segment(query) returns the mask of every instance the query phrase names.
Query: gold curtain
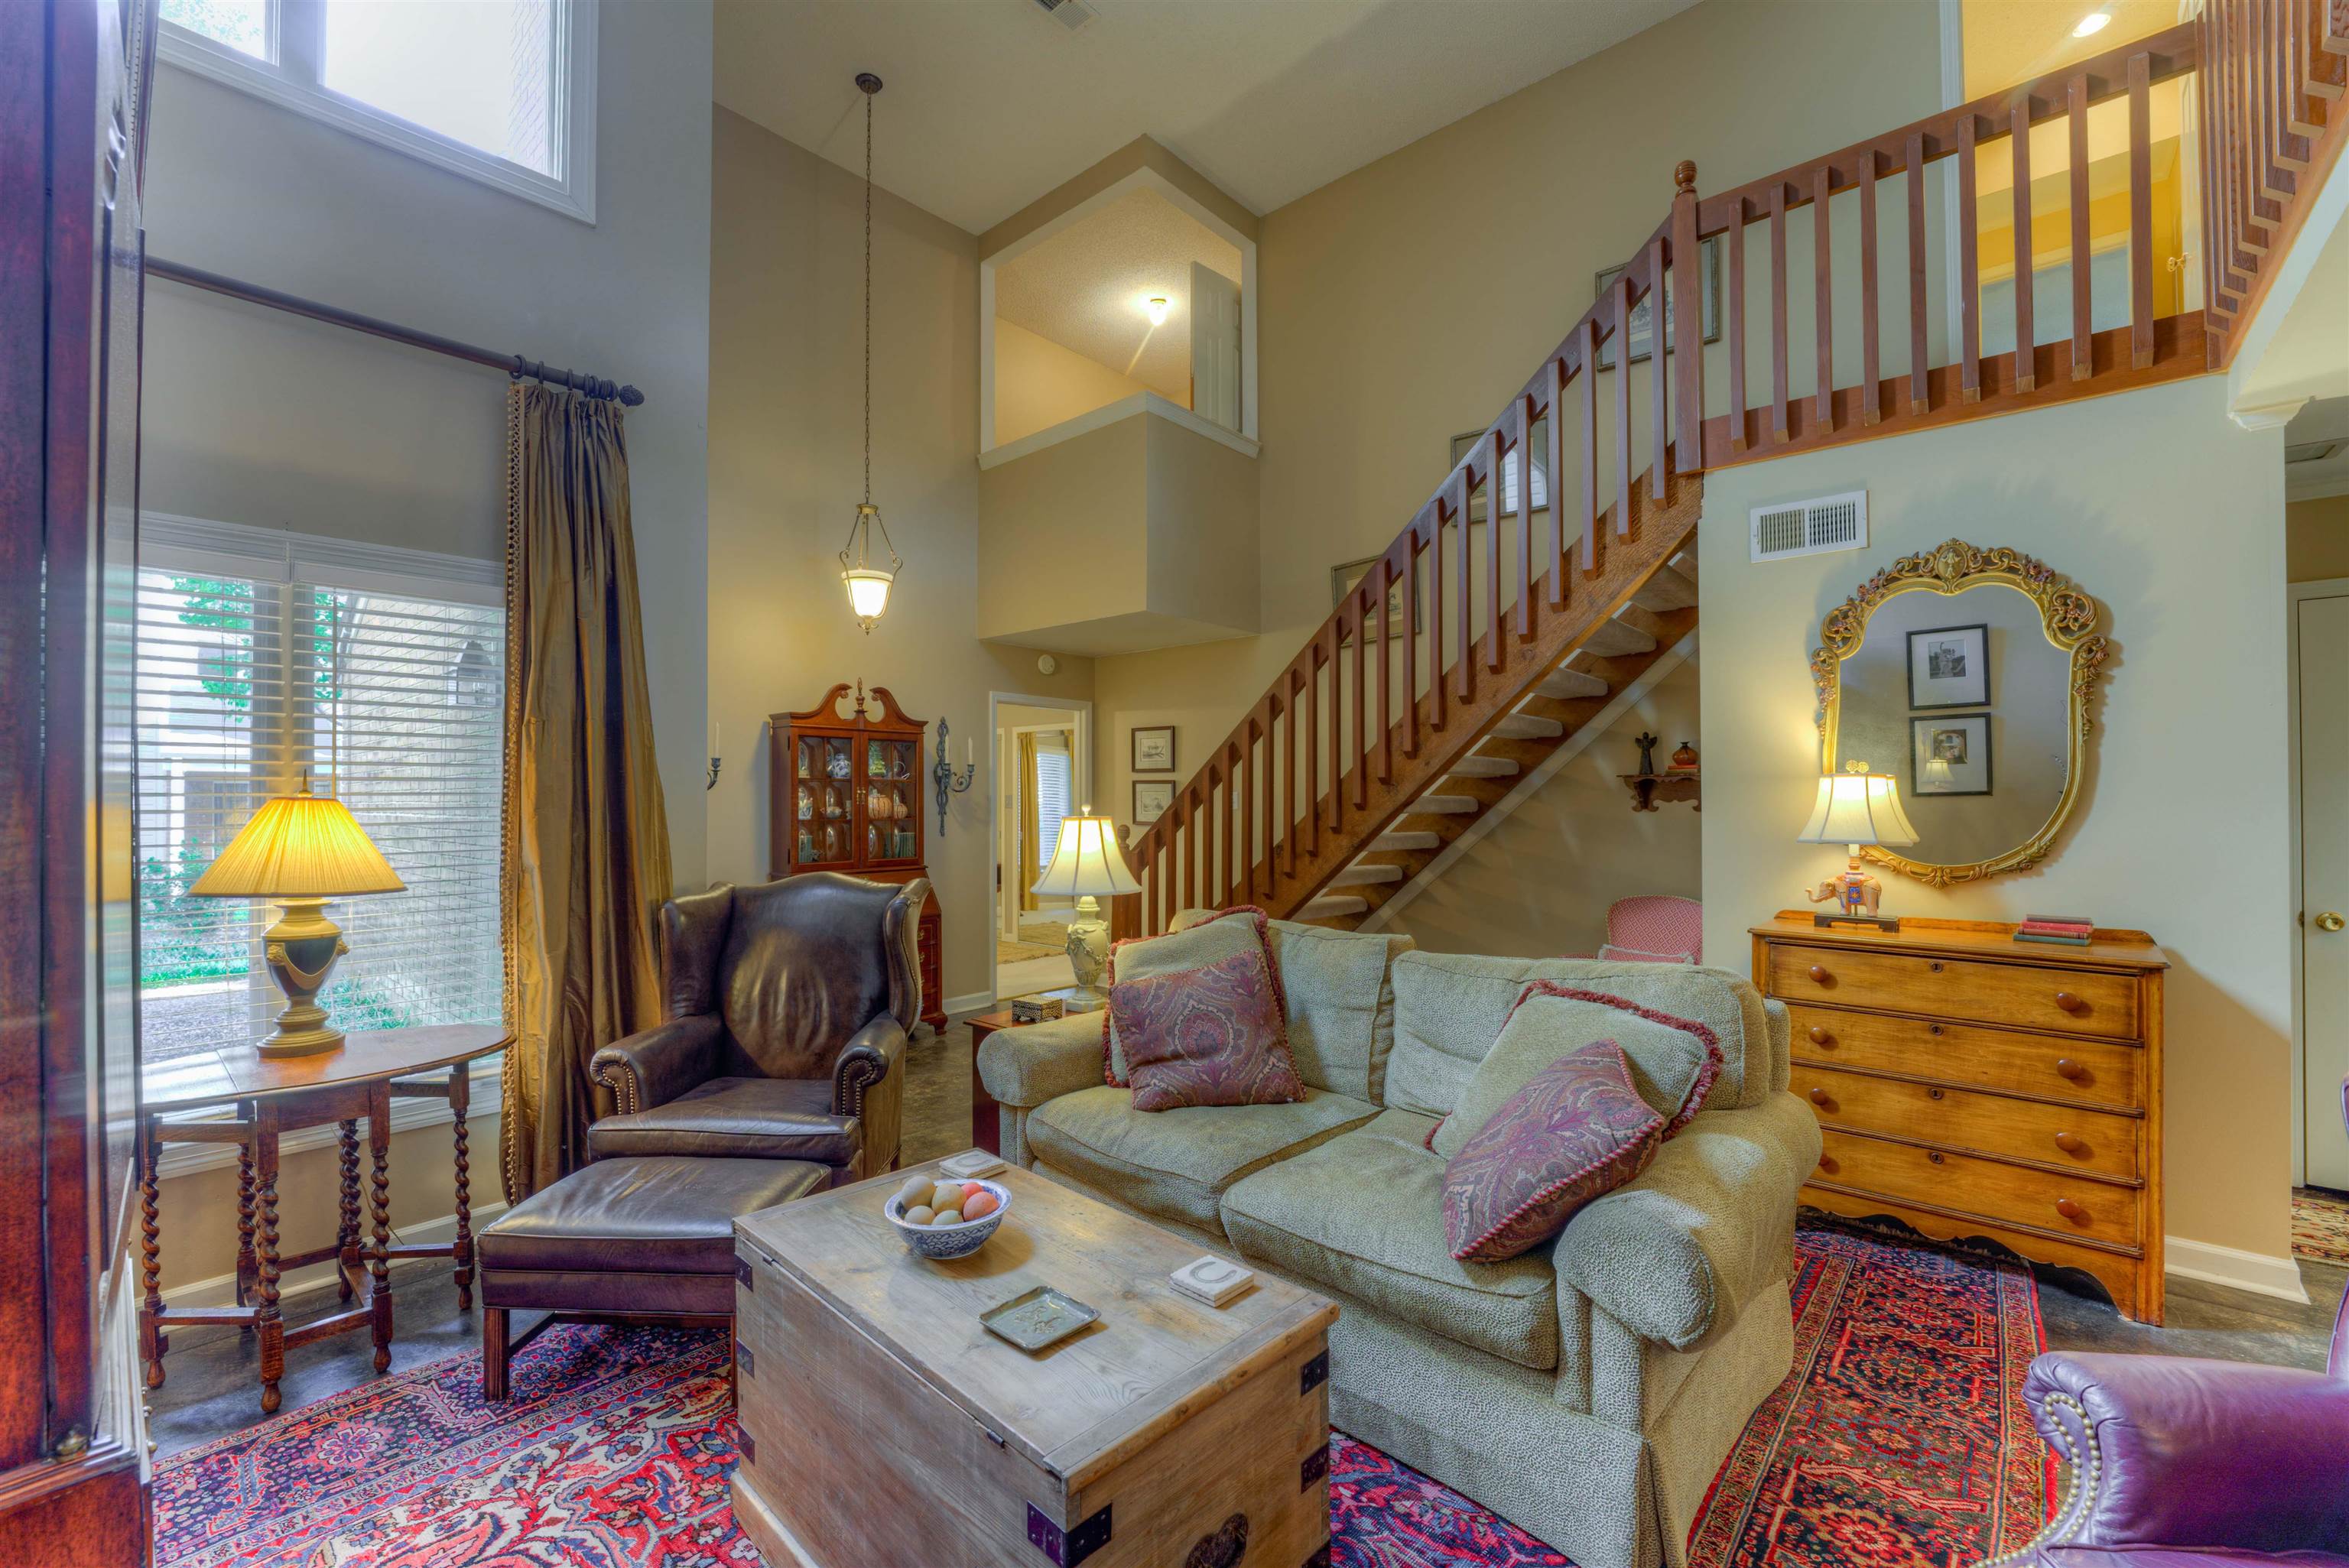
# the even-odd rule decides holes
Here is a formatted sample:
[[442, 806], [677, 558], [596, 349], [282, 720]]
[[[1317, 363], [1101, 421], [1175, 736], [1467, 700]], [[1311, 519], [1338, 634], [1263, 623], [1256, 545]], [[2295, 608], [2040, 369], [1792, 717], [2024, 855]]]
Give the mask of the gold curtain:
[[598, 1110], [587, 1065], [595, 1049], [658, 1021], [658, 973], [653, 930], [658, 906], [671, 893], [671, 862], [644, 662], [622, 414], [617, 403], [516, 382], [508, 398], [506, 726], [502, 899], [510, 1045], [504, 1059], [502, 1166], [506, 1198], [514, 1202], [585, 1162], [585, 1129]]
[[1040, 790], [1035, 733], [1024, 731], [1018, 733], [1018, 761], [1020, 781], [1019, 805], [1019, 825], [1018, 857], [1022, 863], [1017, 867], [1019, 911], [1026, 912], [1041, 907], [1032, 886], [1038, 873], [1039, 801]]

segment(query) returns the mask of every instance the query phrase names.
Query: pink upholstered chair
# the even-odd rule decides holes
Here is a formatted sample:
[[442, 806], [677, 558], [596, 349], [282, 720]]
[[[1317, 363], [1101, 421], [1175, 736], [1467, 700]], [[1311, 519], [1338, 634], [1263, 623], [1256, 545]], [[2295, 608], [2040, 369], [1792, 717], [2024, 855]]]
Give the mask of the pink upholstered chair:
[[1670, 895], [1645, 895], [1619, 900], [1610, 906], [1608, 916], [1608, 947], [1616, 950], [1608, 956], [1654, 957], [1657, 961], [1702, 963], [1702, 905], [1698, 901]]

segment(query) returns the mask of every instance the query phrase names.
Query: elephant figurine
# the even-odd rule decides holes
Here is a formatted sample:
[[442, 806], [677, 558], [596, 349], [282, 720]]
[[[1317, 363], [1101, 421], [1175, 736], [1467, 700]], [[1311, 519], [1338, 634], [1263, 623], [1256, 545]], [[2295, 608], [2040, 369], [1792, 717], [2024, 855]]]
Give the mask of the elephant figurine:
[[1860, 871], [1856, 865], [1837, 876], [1825, 880], [1814, 890], [1806, 890], [1806, 899], [1815, 904], [1840, 898], [1843, 914], [1849, 918], [1873, 920], [1877, 918], [1882, 890], [1880, 881]]

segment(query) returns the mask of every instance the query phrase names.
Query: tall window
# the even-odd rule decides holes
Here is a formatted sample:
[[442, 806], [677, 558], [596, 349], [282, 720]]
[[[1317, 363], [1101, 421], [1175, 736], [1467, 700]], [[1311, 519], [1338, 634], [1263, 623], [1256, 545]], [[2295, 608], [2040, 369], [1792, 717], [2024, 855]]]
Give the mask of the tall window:
[[1073, 779], [1068, 731], [1044, 731], [1035, 735], [1038, 795], [1037, 872], [1048, 867], [1057, 848], [1062, 819], [1072, 813]]
[[285, 1003], [266, 974], [259, 937], [274, 913], [261, 902], [189, 898], [187, 889], [264, 799], [295, 788], [306, 769], [318, 790], [341, 797], [407, 884], [407, 892], [350, 899], [336, 906], [351, 946], [322, 999], [346, 1029], [500, 1021], [502, 981], [498, 927], [502, 739], [503, 615], [492, 565], [256, 531], [150, 520], [139, 583], [136, 670], [142, 1055], [150, 1064], [259, 1037]]
[[163, 59], [450, 170], [593, 221], [595, 0], [160, 0]]

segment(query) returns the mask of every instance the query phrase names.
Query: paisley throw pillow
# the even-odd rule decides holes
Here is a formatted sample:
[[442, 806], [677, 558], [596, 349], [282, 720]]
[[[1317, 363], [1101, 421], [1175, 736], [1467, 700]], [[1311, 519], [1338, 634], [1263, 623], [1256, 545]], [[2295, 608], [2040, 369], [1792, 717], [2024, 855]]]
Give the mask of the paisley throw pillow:
[[1288, 1047], [1286, 1023], [1271, 966], [1258, 952], [1239, 952], [1198, 969], [1124, 982], [1112, 988], [1110, 1008], [1128, 1064], [1135, 1110], [1157, 1111], [1184, 1107], [1288, 1103], [1304, 1099], [1306, 1092]]
[[1666, 1137], [1667, 1118], [1647, 1105], [1632, 1081], [1629, 1058], [1615, 1040], [1599, 1040], [1580, 1047], [1537, 1072], [1473, 1134], [1446, 1164], [1442, 1191], [1444, 1224], [1451, 1254], [1459, 1261], [1492, 1264], [1513, 1258], [1557, 1235], [1581, 1207], [1640, 1175]]
[[[1253, 951], [1261, 954], [1268, 971], [1272, 974], [1275, 997], [1285, 1021], [1287, 1010], [1270, 946], [1268, 919], [1264, 911], [1254, 906], [1232, 906], [1176, 931], [1153, 937], [1126, 939], [1114, 944], [1108, 957], [1104, 985], [1113, 997], [1120, 985], [1160, 975], [1193, 972], [1239, 953]], [[1114, 1005], [1102, 1010], [1104, 1081], [1112, 1087], [1130, 1087], [1129, 1067]]]

